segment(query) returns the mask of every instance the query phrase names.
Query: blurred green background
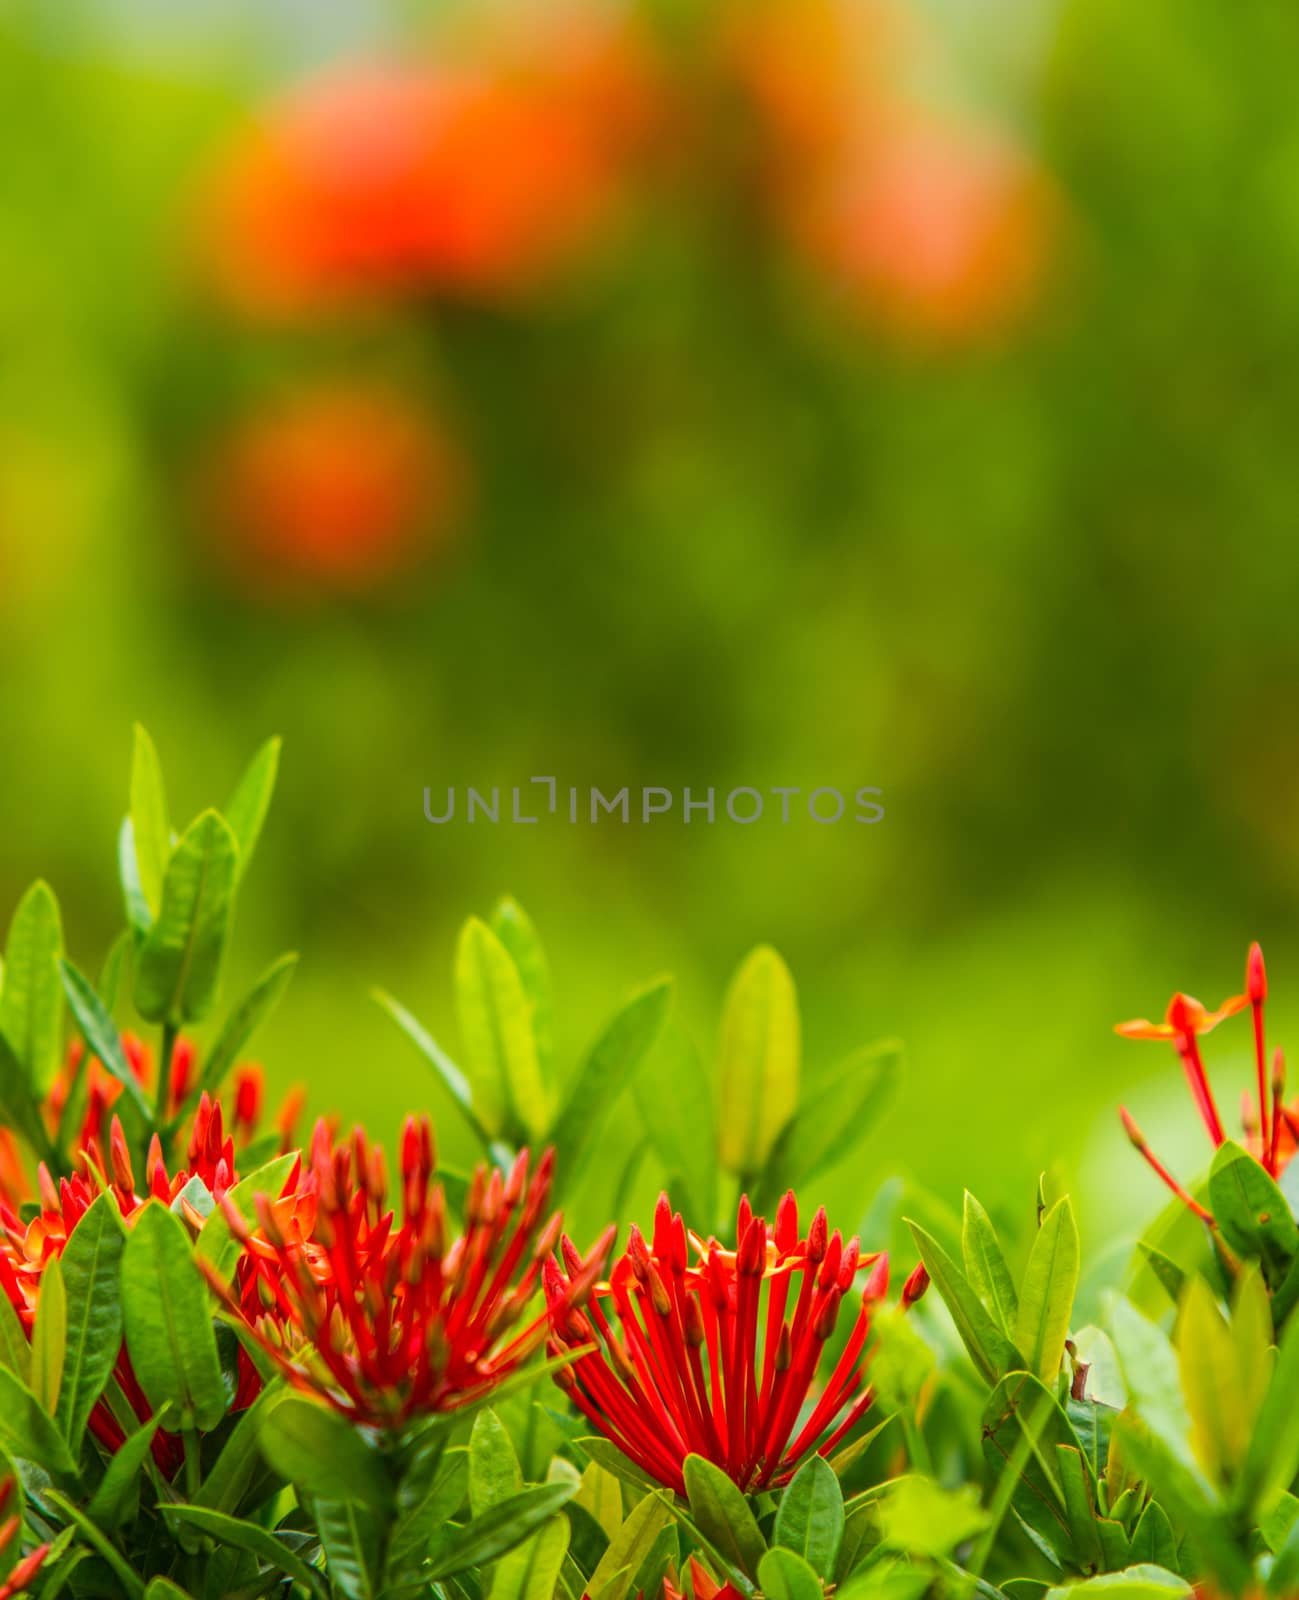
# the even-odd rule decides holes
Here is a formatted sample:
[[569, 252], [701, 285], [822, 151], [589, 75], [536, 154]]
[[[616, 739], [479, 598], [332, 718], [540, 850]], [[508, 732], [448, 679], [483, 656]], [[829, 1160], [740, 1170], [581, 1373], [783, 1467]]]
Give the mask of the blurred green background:
[[[907, 1041], [907, 1086], [860, 1163], [824, 1187], [849, 1224], [888, 1172], [911, 1173], [955, 1205], [963, 1185], [1023, 1216], [1042, 1168], [1075, 1188], [1085, 1240], [1140, 1227], [1164, 1198], [1124, 1142], [1114, 1108], [1125, 1097], [1169, 1162], [1190, 1177], [1206, 1154], [1171, 1051], [1116, 1040], [1110, 1026], [1186, 987], [1212, 1002], [1239, 987], [1247, 940], [1263, 939], [1277, 986], [1274, 1036], [1296, 1022], [1298, 582], [1293, 435], [1299, 415], [1299, 11], [1197, 0], [1069, 0], [1058, 6], [759, 4], [546, 13], [547, 0], [448, 14], [443, 6], [17, 1], [0, 16], [0, 905], [43, 874], [62, 898], [72, 955], [92, 972], [120, 920], [113, 858], [135, 718], [157, 739], [179, 817], [223, 798], [257, 741], [285, 736], [280, 793], [245, 896], [230, 995], [286, 946], [305, 955], [294, 989], [258, 1043], [270, 1077], [389, 1134], [405, 1109], [430, 1104], [450, 1150], [469, 1149], [453, 1109], [367, 991], [381, 981], [454, 1048], [449, 963], [458, 923], [512, 891], [549, 944], [570, 1059], [635, 983], [670, 969], [697, 1036], [711, 1041], [727, 975], [756, 941], [776, 943], [799, 979], [809, 1072], [884, 1034]], [[422, 788], [519, 783], [540, 772], [583, 787], [880, 786], [882, 825], [428, 826]], [[401, 84], [453, 78], [472, 62], [466, 112], [414, 114], [422, 136], [449, 144], [375, 199], [410, 132]], [[1249, 1080], [1249, 1030], [1238, 1024], [1209, 1048], [1226, 1105]], [[425, 238], [421, 181], [487, 243]], [[277, 134], [314, 95], [326, 106], [309, 138]], [[329, 97], [371, 61], [379, 88]], [[319, 225], [317, 255], [276, 262]], [[299, 182], [294, 160], [345, 172]]]

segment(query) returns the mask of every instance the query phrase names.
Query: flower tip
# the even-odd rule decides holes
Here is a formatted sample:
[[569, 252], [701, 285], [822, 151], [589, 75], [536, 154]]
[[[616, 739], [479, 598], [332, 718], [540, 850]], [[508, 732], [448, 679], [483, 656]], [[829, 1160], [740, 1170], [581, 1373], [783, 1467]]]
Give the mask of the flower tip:
[[916, 1266], [908, 1277], [904, 1284], [901, 1297], [902, 1310], [907, 1310], [922, 1298], [930, 1284], [929, 1274], [922, 1260]]
[[1120, 1106], [1119, 1113], [1126, 1133], [1130, 1141], [1136, 1149], [1143, 1151], [1146, 1147], [1146, 1139], [1125, 1106]]
[[1260, 944], [1256, 941], [1251, 944], [1247, 958], [1246, 975], [1246, 993], [1251, 1004], [1261, 1004], [1267, 998], [1267, 984], [1265, 964]]

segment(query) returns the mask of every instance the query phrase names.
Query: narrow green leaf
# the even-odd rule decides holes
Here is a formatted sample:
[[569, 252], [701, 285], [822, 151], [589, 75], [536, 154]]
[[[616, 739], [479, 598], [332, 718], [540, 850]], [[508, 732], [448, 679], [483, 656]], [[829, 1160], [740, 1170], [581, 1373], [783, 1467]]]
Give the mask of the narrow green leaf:
[[474, 1105], [487, 1129], [496, 1136], [507, 1130], [511, 1115], [533, 1140], [545, 1136], [551, 1121], [550, 1098], [542, 1079], [528, 1003], [517, 968], [503, 944], [481, 919], [470, 918], [461, 932], [455, 960], [455, 988], [460, 1029], [474, 1092]]
[[77, 1464], [61, 1434], [34, 1394], [9, 1370], [0, 1366], [0, 1443], [12, 1454], [34, 1462], [46, 1468], [55, 1478], [76, 1479]]
[[521, 906], [512, 897], [504, 897], [494, 907], [490, 923], [491, 929], [511, 956], [519, 975], [530, 1008], [533, 1032], [539, 1061], [544, 1071], [554, 1055], [554, 1001], [549, 964], [535, 927]]
[[195, 1099], [204, 1089], [214, 1094], [255, 1032], [278, 1005], [294, 974], [299, 959], [296, 952], [289, 952], [282, 955], [265, 970], [245, 997], [230, 1013], [205, 1061], [199, 1082], [191, 1096]]
[[320, 1573], [306, 1564], [272, 1533], [257, 1524], [244, 1521], [204, 1506], [181, 1504], [162, 1504], [158, 1511], [169, 1525], [181, 1524], [192, 1527], [225, 1545], [245, 1551], [267, 1566], [320, 1593], [325, 1587]]
[[820, 1578], [809, 1562], [790, 1550], [782, 1547], [765, 1552], [760, 1562], [757, 1575], [762, 1594], [769, 1600], [822, 1600], [822, 1587]]
[[179, 1025], [203, 1020], [214, 1005], [232, 916], [238, 852], [234, 834], [217, 812], [208, 810], [193, 822], [176, 846], [165, 875], [160, 911], [139, 950], [135, 983], [135, 1006], [147, 1020]]
[[672, 996], [671, 979], [661, 979], [634, 995], [606, 1027], [583, 1061], [563, 1108], [549, 1136], [557, 1152], [557, 1169], [563, 1179], [583, 1173], [587, 1152], [596, 1139], [608, 1113], [655, 1042], [667, 1016]]
[[579, 1437], [575, 1443], [592, 1461], [621, 1481], [640, 1491], [655, 1491], [658, 1487], [656, 1481], [634, 1464], [610, 1441], [602, 1436]]
[[1299, 1251], [1299, 1228], [1282, 1193], [1257, 1160], [1235, 1142], [1227, 1140], [1216, 1151], [1209, 1177], [1209, 1198], [1214, 1217], [1225, 1240], [1235, 1253], [1261, 1261], [1270, 1284], [1279, 1285]]
[[81, 1438], [90, 1412], [102, 1393], [119, 1355], [123, 1333], [120, 1285], [125, 1236], [115, 1198], [107, 1191], [96, 1198], [71, 1233], [62, 1257], [62, 1269], [67, 1291], [67, 1343], [63, 1382], [54, 1414], [65, 1438], [72, 1444]]
[[59, 1256], [51, 1256], [41, 1272], [37, 1309], [32, 1335], [32, 1391], [41, 1407], [51, 1416], [55, 1415], [62, 1383], [67, 1342], [68, 1322], [67, 1291]]
[[53, 1149], [44, 1123], [41, 1102], [31, 1086], [25, 1066], [18, 1060], [4, 1035], [0, 1032], [0, 1119], [17, 1130], [30, 1145], [44, 1157], [53, 1156]]
[[519, 1493], [523, 1487], [523, 1476], [515, 1450], [507, 1431], [495, 1412], [485, 1408], [475, 1417], [471, 1432], [469, 1448], [469, 1495], [472, 1512], [476, 1516]]
[[1061, 1365], [1079, 1273], [1079, 1242], [1070, 1202], [1066, 1195], [1048, 1211], [1035, 1238], [1024, 1275], [1015, 1325], [1015, 1344], [1027, 1360], [1028, 1369], [1048, 1384], [1054, 1381]]
[[87, 1515], [101, 1528], [111, 1532], [134, 1516], [140, 1485], [154, 1437], [168, 1412], [164, 1411], [154, 1416], [129, 1435], [113, 1454], [87, 1508]]
[[118, 832], [117, 855], [119, 879], [123, 894], [123, 903], [129, 928], [139, 935], [147, 934], [154, 920], [154, 913], [145, 894], [140, 875], [132, 820], [129, 815], [122, 819]]
[[407, 1036], [444, 1084], [485, 1151], [490, 1153], [494, 1137], [475, 1110], [473, 1091], [467, 1078], [411, 1013], [391, 996], [381, 989], [374, 989], [371, 996]]
[[1057, 1565], [1067, 1557], [1073, 1544], [1058, 1447], [1074, 1450], [1081, 1460], [1082, 1452], [1077, 1435], [1053, 1393], [1032, 1374], [1019, 1372], [1007, 1374], [992, 1391], [982, 1417], [983, 1452], [995, 1482], [1009, 1471], [1015, 1479], [1010, 1503], [1041, 1547], [1052, 1552]]
[[611, 1540], [590, 1581], [590, 1593], [603, 1593], [605, 1600], [624, 1600], [641, 1565], [647, 1557], [661, 1531], [669, 1522], [671, 1514], [666, 1495], [659, 1491], [644, 1497], [635, 1505]]
[[113, 1543], [95, 1525], [81, 1509], [63, 1494], [55, 1490], [48, 1490], [44, 1497], [67, 1521], [75, 1525], [84, 1540], [111, 1569], [120, 1584], [125, 1600], [142, 1600], [145, 1593], [144, 1581]]
[[121, 992], [123, 977], [129, 965], [133, 940], [130, 928], [121, 930], [112, 943], [101, 967], [97, 988], [106, 1010], [110, 1015], [115, 1012]]
[[948, 1308], [958, 1331], [977, 1368], [989, 1384], [995, 1384], [1002, 1375], [1022, 1365], [1022, 1357], [996, 1323], [969, 1281], [932, 1236], [915, 1222], [906, 1219], [926, 1269]]
[[1159, 1282], [1175, 1305], [1180, 1302], [1187, 1278], [1186, 1273], [1164, 1253], [1144, 1241], [1139, 1241], [1138, 1247]]
[[1175, 1353], [1164, 1332], [1122, 1298], [1115, 1295], [1110, 1306], [1111, 1331], [1123, 1379], [1132, 1408], [1158, 1441], [1183, 1468], [1189, 1468], [1194, 1461], [1189, 1446], [1190, 1419], [1181, 1385]]
[[976, 1198], [967, 1189], [964, 1196], [962, 1251], [965, 1270], [975, 1290], [1007, 1337], [1013, 1337], [1018, 1317], [1019, 1303], [1013, 1280], [996, 1232], [985, 1210]]
[[726, 1560], [734, 1562], [743, 1573], [756, 1580], [760, 1562], [767, 1549], [767, 1544], [746, 1498], [727, 1475], [706, 1458], [689, 1454], [684, 1463], [684, 1479], [691, 1511], [702, 1532]]
[[152, 1123], [152, 1111], [128, 1062], [115, 1024], [89, 982], [70, 961], [63, 957], [60, 962], [60, 970], [64, 991], [87, 1046], [111, 1075], [116, 1078], [147, 1122]]
[[387, 1573], [390, 1581], [417, 1570], [427, 1556], [432, 1540], [467, 1499], [469, 1473], [468, 1452], [463, 1448], [454, 1448], [441, 1454], [427, 1481], [414, 1485], [409, 1474], [402, 1479], [398, 1495], [398, 1513], [389, 1535], [387, 1555]]
[[49, 886], [40, 880], [30, 888], [19, 903], [9, 928], [0, 993], [0, 1027], [35, 1094], [46, 1092], [62, 1065], [62, 1029], [63, 995], [57, 963], [64, 952], [59, 906]]
[[382, 1459], [344, 1419], [322, 1405], [295, 1395], [284, 1395], [261, 1418], [259, 1437], [264, 1454], [274, 1469], [291, 1482], [323, 1500], [355, 1501], [382, 1511], [391, 1505], [394, 1490]]
[[254, 854], [272, 798], [277, 776], [282, 740], [274, 736], [263, 743], [246, 769], [222, 813], [238, 846], [237, 876], [242, 879]]
[[427, 1575], [432, 1581], [441, 1582], [471, 1568], [493, 1562], [521, 1543], [560, 1509], [576, 1491], [573, 1483], [558, 1483], [524, 1489], [521, 1493], [494, 1506], [462, 1528], [451, 1530], [434, 1546]]
[[155, 916], [161, 903], [163, 880], [171, 852], [171, 832], [163, 778], [156, 750], [147, 731], [138, 722], [134, 727], [134, 736], [129, 798], [130, 815], [135, 857], [141, 891], [151, 911]]
[[1133, 1564], [1151, 1564], [1177, 1571], [1176, 1541], [1167, 1515], [1156, 1501], [1151, 1500], [1147, 1504], [1136, 1525], [1129, 1545], [1129, 1561]]
[[793, 978], [776, 950], [763, 945], [748, 955], [732, 982], [724, 1006], [719, 1051], [720, 1114], [718, 1159], [724, 1169], [740, 1177], [761, 1172], [777, 1139], [799, 1106], [801, 1051], [799, 1014]]
[[213, 1429], [225, 1413], [226, 1399], [206, 1288], [195, 1266], [189, 1236], [183, 1224], [159, 1201], [150, 1201], [135, 1217], [121, 1259], [121, 1284], [125, 1337], [134, 1372], [153, 1410], [167, 1403], [174, 1407], [181, 1428]]
[[799, 1470], [784, 1491], [776, 1517], [773, 1534], [774, 1543], [806, 1559], [815, 1573], [831, 1577], [844, 1531], [845, 1518], [842, 1492], [835, 1472], [821, 1456], [813, 1455]]

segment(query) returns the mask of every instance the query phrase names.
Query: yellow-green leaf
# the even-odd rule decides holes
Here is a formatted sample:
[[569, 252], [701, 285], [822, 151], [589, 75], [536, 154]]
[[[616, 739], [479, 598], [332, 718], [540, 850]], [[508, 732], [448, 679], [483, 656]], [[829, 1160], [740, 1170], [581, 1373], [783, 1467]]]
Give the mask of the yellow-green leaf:
[[1079, 1272], [1079, 1240], [1070, 1202], [1066, 1195], [1048, 1211], [1034, 1241], [1021, 1285], [1015, 1328], [1015, 1344], [1027, 1363], [1028, 1369], [1048, 1385], [1054, 1381], [1061, 1364]]
[[724, 1007], [719, 1050], [720, 1113], [718, 1158], [722, 1166], [733, 1174], [747, 1176], [760, 1173], [776, 1141], [797, 1110], [799, 1099], [801, 1054], [799, 1013], [794, 983], [786, 965], [775, 950], [763, 945], [749, 955], [732, 981]]
[[481, 919], [470, 918], [460, 934], [455, 961], [455, 985], [459, 1020], [476, 1112], [492, 1135], [503, 1132], [512, 1113], [529, 1138], [544, 1137], [551, 1120], [550, 1099], [542, 1079], [529, 1005], [518, 970], [503, 944]]

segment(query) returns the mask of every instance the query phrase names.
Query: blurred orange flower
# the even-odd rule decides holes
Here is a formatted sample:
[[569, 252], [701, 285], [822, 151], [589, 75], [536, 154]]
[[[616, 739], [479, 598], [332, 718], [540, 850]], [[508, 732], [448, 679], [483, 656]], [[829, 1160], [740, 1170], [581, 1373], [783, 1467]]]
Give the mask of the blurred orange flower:
[[294, 395], [239, 424], [209, 460], [204, 488], [229, 563], [256, 594], [356, 593], [375, 589], [421, 563], [447, 543], [465, 499], [468, 469], [459, 448], [443, 427], [394, 390], [356, 385], [323, 387]]
[[645, 123], [647, 73], [632, 41], [602, 24], [582, 25], [580, 11], [569, 26], [507, 34], [478, 60], [446, 65], [377, 62], [350, 65], [313, 80], [273, 106], [230, 154], [218, 174], [205, 221], [204, 242], [219, 283], [240, 308], [263, 313], [297, 312], [394, 293], [444, 292], [499, 301], [527, 292], [591, 241], [619, 196], [628, 149]]
[[947, 340], [998, 330], [1014, 322], [1030, 305], [1043, 277], [1048, 246], [1050, 207], [1044, 182], [1019, 150], [979, 129], [949, 126], [908, 116], [880, 126], [858, 158], [842, 165], [808, 220], [810, 250], [865, 314], [901, 333]]

